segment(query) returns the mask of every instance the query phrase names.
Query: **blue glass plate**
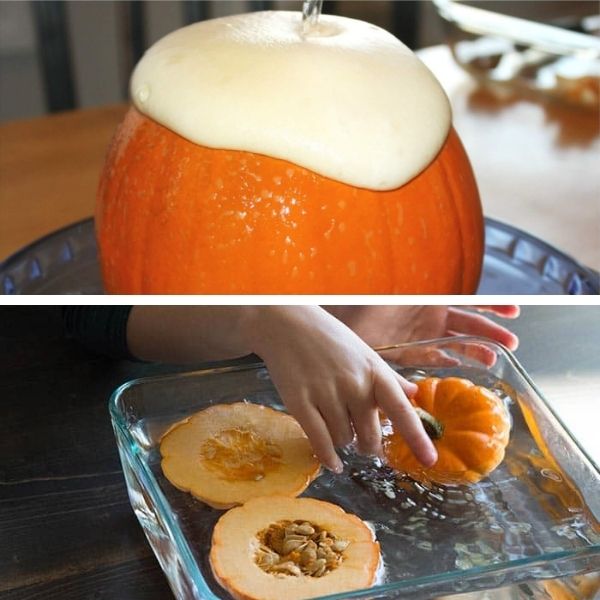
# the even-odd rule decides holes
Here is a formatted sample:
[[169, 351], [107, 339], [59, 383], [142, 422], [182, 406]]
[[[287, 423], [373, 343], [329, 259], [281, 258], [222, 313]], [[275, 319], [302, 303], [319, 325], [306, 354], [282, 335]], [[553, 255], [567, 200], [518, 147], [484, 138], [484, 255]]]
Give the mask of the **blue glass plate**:
[[[538, 239], [514, 228], [491, 219], [486, 219], [486, 246], [482, 279], [478, 290], [478, 294], [570, 294], [575, 295], [600, 293], [599, 275], [592, 270], [580, 265], [571, 258]], [[94, 233], [93, 220], [87, 219], [53, 233], [29, 245], [10, 257], [0, 265], [0, 294], [103, 294]]]

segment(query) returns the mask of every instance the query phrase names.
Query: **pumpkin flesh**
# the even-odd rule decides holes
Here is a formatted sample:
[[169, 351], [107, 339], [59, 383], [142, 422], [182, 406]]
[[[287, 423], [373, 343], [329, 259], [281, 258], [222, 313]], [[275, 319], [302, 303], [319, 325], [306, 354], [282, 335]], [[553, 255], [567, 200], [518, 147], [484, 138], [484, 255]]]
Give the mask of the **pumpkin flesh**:
[[229, 508], [254, 497], [273, 493], [294, 496], [300, 494], [318, 474], [320, 466], [301, 427], [293, 417], [267, 407], [242, 402], [232, 404], [212, 406], [175, 425], [161, 438], [160, 449], [162, 459], [161, 466], [164, 474], [173, 485], [215, 508]]
[[335, 181], [284, 160], [244, 151], [209, 148], [189, 141], [131, 108], [113, 139], [100, 181], [96, 214], [96, 227], [104, 284], [108, 293], [220, 293], [224, 294], [287, 293], [473, 293], [478, 285], [483, 255], [483, 220], [479, 198], [469, 161], [453, 128], [435, 160], [406, 185], [391, 191], [372, 191]]

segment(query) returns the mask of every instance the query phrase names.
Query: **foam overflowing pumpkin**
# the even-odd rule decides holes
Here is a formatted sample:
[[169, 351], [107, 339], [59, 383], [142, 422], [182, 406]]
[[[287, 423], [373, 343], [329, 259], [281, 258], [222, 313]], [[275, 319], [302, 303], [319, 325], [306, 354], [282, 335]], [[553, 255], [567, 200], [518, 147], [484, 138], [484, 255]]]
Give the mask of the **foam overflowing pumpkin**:
[[245, 402], [215, 405], [199, 412], [170, 428], [161, 440], [160, 447], [162, 472], [175, 487], [192, 495], [215, 508], [229, 508], [255, 497], [273, 494], [295, 496], [301, 493], [317, 475], [320, 468], [305, 434], [295, 418], [270, 408]]
[[114, 293], [471, 293], [477, 288], [483, 256], [483, 220], [477, 189], [467, 156], [453, 128], [448, 101], [437, 81], [409, 49], [387, 31], [357, 20], [324, 15], [310, 33], [303, 33], [300, 12], [272, 11], [209, 20], [172, 32], [149, 49], [135, 69], [131, 83], [133, 106], [118, 129], [110, 147], [99, 186], [96, 219], [100, 260], [106, 291]]
[[215, 525], [209, 559], [215, 579], [236, 599], [251, 600], [298, 600], [370, 587], [374, 583], [380, 559], [379, 545], [367, 525], [356, 516], [347, 513], [337, 505], [309, 498], [293, 498], [274, 496], [254, 499], [225, 513]]
[[417, 460], [402, 437], [396, 433], [389, 434], [384, 441], [384, 450], [388, 463], [397, 470], [406, 473], [419, 480], [423, 479], [442, 484], [464, 484], [475, 483], [491, 473], [503, 460], [510, 433], [510, 418], [501, 398], [493, 392], [466, 379], [453, 377], [443, 378], [430, 377], [417, 382], [418, 390], [412, 400], [428, 435], [432, 440], [438, 452], [438, 459], [435, 465], [425, 469]]

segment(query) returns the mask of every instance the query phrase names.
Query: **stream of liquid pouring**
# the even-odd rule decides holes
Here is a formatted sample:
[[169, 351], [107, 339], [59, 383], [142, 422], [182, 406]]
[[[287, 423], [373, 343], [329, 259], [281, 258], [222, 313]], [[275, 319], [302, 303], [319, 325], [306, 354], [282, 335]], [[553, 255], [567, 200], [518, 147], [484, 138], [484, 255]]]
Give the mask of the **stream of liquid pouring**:
[[321, 13], [323, 0], [304, 0], [302, 8], [302, 29], [304, 35], [308, 34], [317, 25], [319, 17]]

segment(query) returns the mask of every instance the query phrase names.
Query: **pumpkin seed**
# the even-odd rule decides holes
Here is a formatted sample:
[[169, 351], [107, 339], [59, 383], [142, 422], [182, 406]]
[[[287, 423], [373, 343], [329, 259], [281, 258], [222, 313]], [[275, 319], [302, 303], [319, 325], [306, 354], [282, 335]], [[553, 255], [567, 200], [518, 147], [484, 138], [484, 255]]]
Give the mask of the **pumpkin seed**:
[[339, 553], [343, 552], [348, 546], [349, 545], [349, 541], [343, 540], [335, 540], [331, 546], [332, 550]]
[[304, 521], [282, 521], [273, 524], [257, 535], [261, 543], [257, 552], [256, 561], [259, 567], [268, 573], [276, 575], [292, 575], [296, 576], [305, 575], [320, 577], [333, 570], [339, 566], [343, 560], [342, 552], [348, 547], [349, 541], [338, 539], [327, 531]]
[[291, 533], [286, 535], [285, 534], [284, 540], [287, 541], [292, 541], [290, 540], [306, 542], [308, 541], [308, 537], [303, 535], [300, 535], [295, 533]]
[[297, 550], [306, 545], [307, 541], [306, 539], [289, 539], [289, 538], [284, 541], [283, 546], [283, 554], [285, 555], [289, 554], [295, 550]]
[[[308, 542], [306, 547], [303, 550], [300, 557], [301, 565], [306, 566], [308, 565], [317, 559], [317, 552], [316, 547], [313, 542]], [[311, 543], [314, 546], [310, 546]]]
[[297, 526], [297, 532], [300, 534], [308, 536], [315, 534], [315, 530], [309, 523], [305, 522], [300, 525]]
[[310, 573], [313, 577], [319, 577], [325, 574], [327, 566], [325, 559], [318, 559], [311, 565], [312, 569]]
[[278, 554], [269, 548], [263, 545], [262, 544], [257, 553], [258, 555], [258, 563], [261, 568], [270, 567], [277, 564], [279, 562], [280, 558], [279, 554]]
[[282, 573], [296, 576], [300, 576], [302, 574], [300, 568], [291, 561], [288, 561], [271, 567], [271, 572]]

